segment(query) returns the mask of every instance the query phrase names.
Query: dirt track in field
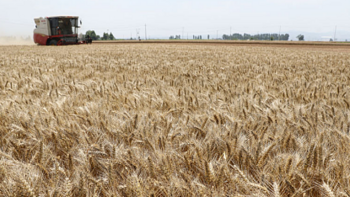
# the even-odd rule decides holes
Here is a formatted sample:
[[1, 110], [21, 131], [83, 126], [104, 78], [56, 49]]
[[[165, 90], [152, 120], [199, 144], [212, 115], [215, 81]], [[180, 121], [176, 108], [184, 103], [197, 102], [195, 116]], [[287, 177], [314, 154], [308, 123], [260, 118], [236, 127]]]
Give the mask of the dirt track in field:
[[114, 44], [187, 44], [194, 45], [192, 44], [199, 45], [224, 45], [241, 46], [264, 47], [292, 48], [304, 49], [311, 50], [309, 49], [315, 50], [343, 52], [350, 52], [350, 43], [323, 42], [307, 42], [277, 41], [273, 42], [265, 41], [178, 41], [161, 40], [157, 41], [96, 41], [92, 44], [109, 44], [107, 45]]

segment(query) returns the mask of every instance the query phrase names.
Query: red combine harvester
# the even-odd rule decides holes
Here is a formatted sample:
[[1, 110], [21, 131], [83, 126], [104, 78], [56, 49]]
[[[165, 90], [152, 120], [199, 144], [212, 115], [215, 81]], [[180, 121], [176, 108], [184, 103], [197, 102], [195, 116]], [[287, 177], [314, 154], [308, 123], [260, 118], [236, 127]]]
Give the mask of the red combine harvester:
[[60, 45], [81, 44], [87, 44], [92, 43], [92, 39], [90, 37], [84, 38], [78, 38], [78, 28], [80, 27], [78, 24], [78, 16], [54, 16], [50, 17], [41, 18], [43, 17], [33, 19], [35, 20], [36, 27], [34, 30], [34, 42], [40, 45]]

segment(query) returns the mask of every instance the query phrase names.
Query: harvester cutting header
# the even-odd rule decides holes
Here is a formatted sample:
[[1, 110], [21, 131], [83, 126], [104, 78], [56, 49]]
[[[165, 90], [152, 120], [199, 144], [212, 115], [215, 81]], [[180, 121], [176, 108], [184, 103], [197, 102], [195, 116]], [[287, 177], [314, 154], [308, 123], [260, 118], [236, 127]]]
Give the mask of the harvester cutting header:
[[[93, 39], [89, 38], [78, 38], [79, 21], [77, 16], [54, 16], [52, 17], [48, 17], [42, 18], [44, 17], [36, 18], [34, 19], [36, 26], [34, 30], [34, 42], [40, 45], [59, 45], [80, 44], [91, 43]], [[81, 20], [80, 23], [81, 25]]]

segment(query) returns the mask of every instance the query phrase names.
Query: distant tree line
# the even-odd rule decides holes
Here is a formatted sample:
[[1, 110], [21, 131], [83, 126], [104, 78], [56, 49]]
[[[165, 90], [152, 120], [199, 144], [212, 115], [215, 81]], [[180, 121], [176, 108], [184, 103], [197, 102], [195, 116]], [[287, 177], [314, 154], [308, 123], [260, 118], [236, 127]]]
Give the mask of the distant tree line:
[[104, 32], [102, 37], [100, 37], [100, 36], [96, 34], [94, 30], [88, 30], [85, 35], [86, 36], [91, 36], [89, 37], [93, 39], [91, 40], [114, 40], [115, 38], [113, 34], [111, 33], [113, 32], [109, 33], [110, 34]]
[[115, 39], [113, 34], [112, 33], [108, 34], [109, 33], [103, 33], [103, 37], [102, 35], [101, 40], [114, 40]]
[[[172, 34], [169, 38], [170, 40], [175, 39], [181, 39], [181, 35], [175, 35], [174, 37]], [[194, 35], [193, 34], [193, 39], [202, 39], [202, 35], [196, 35], [198, 36]], [[209, 40], [209, 36], [208, 34], [208, 38]]]
[[[225, 40], [281, 40], [288, 41], [289, 39], [289, 34], [279, 34], [275, 33], [271, 34], [257, 34], [253, 35], [245, 33], [243, 34], [235, 33], [230, 35], [224, 34], [223, 33], [222, 39]], [[91, 40], [115, 40], [115, 38], [112, 32], [108, 33], [104, 32], [102, 37], [96, 34], [94, 30], [88, 30], [84, 36], [91, 36], [89, 37], [93, 39]], [[181, 35], [174, 35], [176, 36], [171, 35], [168, 39], [181, 39]], [[193, 39], [203, 39], [201, 35], [193, 35]], [[302, 35], [298, 35], [297, 37], [299, 41], [303, 41], [304, 40], [304, 36]], [[210, 36], [208, 34], [207, 39], [210, 39]]]
[[277, 33], [271, 34], [257, 34], [253, 35], [245, 33], [243, 35], [238, 33], [233, 33], [235, 34], [229, 35], [224, 34], [222, 38], [224, 39], [222, 40], [288, 40], [289, 38], [289, 34], [275, 34]]
[[[230, 35], [224, 34], [222, 35], [222, 39], [225, 40], [279, 40], [288, 41], [289, 39], [289, 34], [276, 34], [278, 33], [270, 34], [257, 34], [253, 35], [245, 33], [243, 34], [235, 33]], [[179, 35], [172, 35], [168, 38], [171, 39], [181, 39], [181, 36]], [[193, 35], [192, 39], [203, 39], [202, 35]], [[211, 36], [207, 35], [207, 39], [210, 39], [210, 37]], [[302, 39], [303, 41], [303, 36]]]
[[179, 35], [172, 36], [174, 35], [172, 35], [168, 38], [171, 39], [181, 39], [181, 36]]

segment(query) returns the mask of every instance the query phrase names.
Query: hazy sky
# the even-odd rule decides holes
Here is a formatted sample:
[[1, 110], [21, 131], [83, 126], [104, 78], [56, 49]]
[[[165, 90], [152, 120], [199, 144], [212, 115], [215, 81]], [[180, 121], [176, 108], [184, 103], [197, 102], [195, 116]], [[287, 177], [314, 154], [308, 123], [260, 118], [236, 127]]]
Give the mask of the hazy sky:
[[193, 35], [210, 35], [215, 38], [217, 34], [230, 34], [230, 26], [233, 32], [254, 34], [261, 33], [278, 33], [281, 25], [281, 33], [288, 33], [309, 32], [311, 38], [316, 32], [320, 36], [333, 36], [336, 25], [339, 37], [348, 36], [350, 41], [350, 0], [344, 0], [219, 0], [193, 0], [189, 1], [181, 0], [131, 0], [127, 1], [109, 0], [61, 0], [57, 1], [39, 0], [0, 0], [0, 35], [32, 36], [32, 32], [35, 25], [33, 18], [42, 16], [69, 15], [79, 16], [83, 20], [83, 25], [79, 32], [94, 30], [100, 35], [108, 30], [118, 38], [126, 38], [135, 37], [138, 29], [142, 39], [145, 35], [145, 24], [147, 24], [147, 34], [151, 37], [166, 38], [172, 35], [183, 35], [186, 39], [187, 33], [191, 39]]

